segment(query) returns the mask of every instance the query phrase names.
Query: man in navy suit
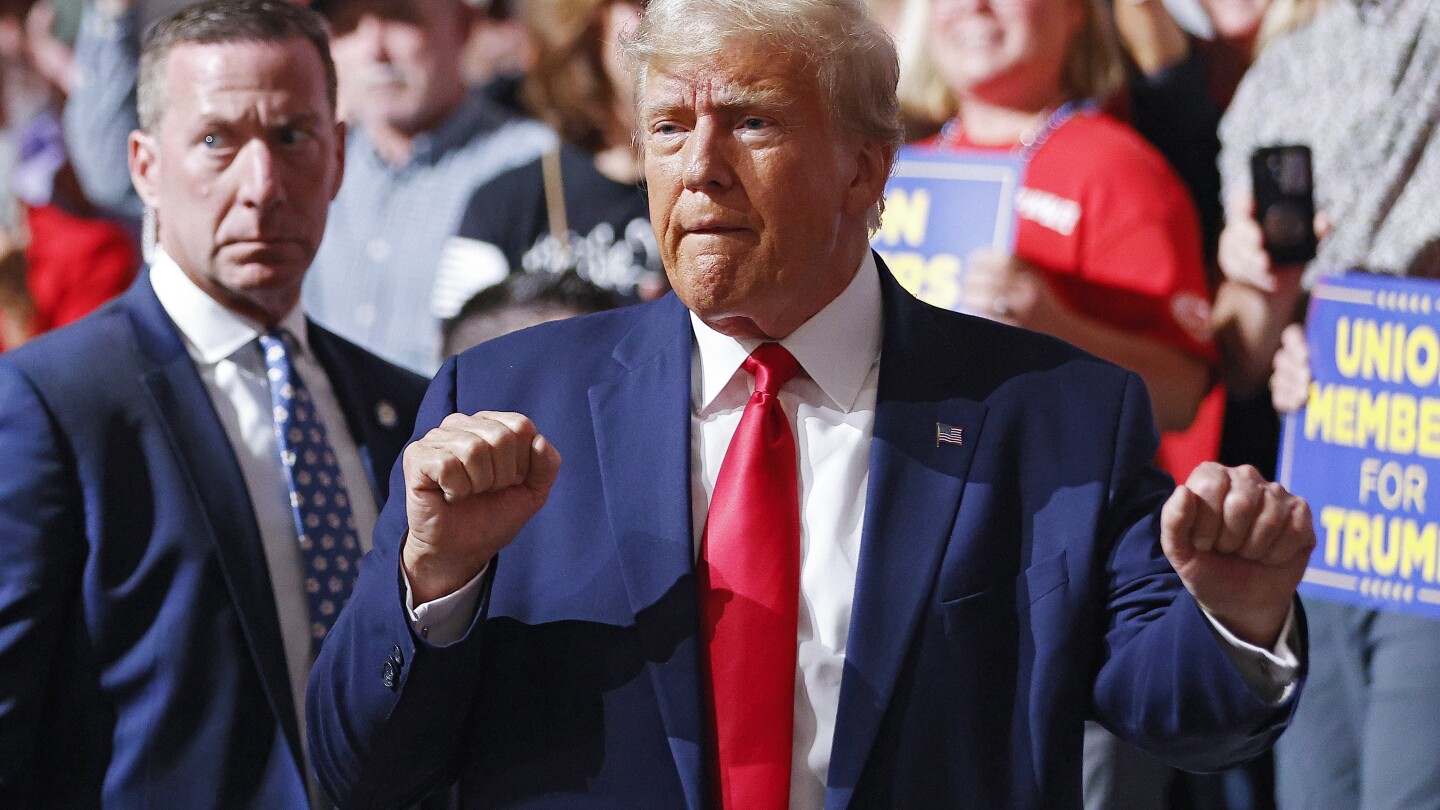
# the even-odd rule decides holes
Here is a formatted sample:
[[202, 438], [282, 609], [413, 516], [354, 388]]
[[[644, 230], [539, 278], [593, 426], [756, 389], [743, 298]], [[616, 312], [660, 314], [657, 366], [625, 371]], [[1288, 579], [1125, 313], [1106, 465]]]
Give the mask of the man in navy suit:
[[787, 808], [899, 807], [1078, 808], [1083, 720], [1093, 715], [1125, 738], [1184, 768], [1216, 768], [1259, 754], [1285, 726], [1303, 671], [1303, 635], [1293, 596], [1315, 538], [1305, 504], [1250, 470], [1205, 465], [1181, 488], [1149, 465], [1157, 444], [1144, 386], [1135, 375], [1045, 336], [925, 306], [901, 289], [867, 247], [898, 137], [895, 50], [859, 0], [652, 0], [630, 50], [639, 72], [639, 132], [655, 230], [675, 295], [643, 306], [538, 327], [487, 343], [448, 362], [431, 385], [355, 590], [312, 674], [308, 705], [311, 748], [322, 783], [341, 806], [400, 807], [455, 779], [464, 807]]
[[0, 750], [0, 807], [307, 807], [312, 796], [299, 703], [313, 655], [350, 586], [382, 493], [372, 473], [389, 469], [402, 447], [425, 383], [308, 323], [297, 307], [303, 277], [324, 231], [327, 208], [342, 176], [342, 132], [334, 117], [335, 82], [324, 25], [312, 12], [277, 0], [215, 0], [181, 13], [157, 29], [142, 56], [141, 130], [132, 135], [130, 161], [136, 187], [158, 218], [159, 240], [149, 271], [121, 298], [84, 320], [0, 357]]

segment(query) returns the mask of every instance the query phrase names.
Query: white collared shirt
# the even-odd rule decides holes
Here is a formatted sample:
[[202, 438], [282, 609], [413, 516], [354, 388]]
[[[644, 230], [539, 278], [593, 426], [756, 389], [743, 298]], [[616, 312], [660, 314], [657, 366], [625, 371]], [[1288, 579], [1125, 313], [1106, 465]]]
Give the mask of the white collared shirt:
[[[778, 395], [797, 442], [801, 520], [801, 574], [790, 808], [817, 808], [823, 806], [858, 567], [878, 385], [883, 311], [879, 278], [873, 257], [868, 251], [856, 275], [840, 295], [780, 342], [797, 360], [802, 370]], [[692, 356], [692, 412], [691, 497], [697, 554], [722, 461], [756, 383], [740, 366], [761, 340], [737, 340], [714, 331], [691, 313], [696, 349]]]
[[[803, 370], [779, 392], [799, 453], [802, 558], [790, 802], [793, 809], [822, 808], [834, 738], [846, 646], [858, 568], [877, 397], [883, 311], [879, 278], [873, 255], [867, 252], [853, 280], [837, 298], [780, 342], [797, 360]], [[696, 348], [692, 362], [692, 509], [697, 555], [719, 469], [756, 382], [740, 365], [762, 340], [736, 340], [712, 330], [691, 313]], [[1278, 702], [1291, 692], [1298, 668], [1298, 658], [1291, 652], [1294, 624], [1293, 609], [1273, 653], [1241, 642], [1207, 615], [1214, 631], [1252, 689]]]
[[[857, 575], [877, 399], [883, 315], [880, 281], [873, 255], [867, 252], [850, 284], [833, 301], [780, 342], [798, 360], [802, 371], [781, 389], [779, 397], [797, 442], [801, 515], [801, 575], [791, 780], [789, 808], [800, 810], [823, 807]], [[720, 466], [754, 387], [754, 378], [740, 366], [761, 340], [737, 340], [714, 331], [691, 313], [695, 343], [692, 358], [691, 504], [697, 556]], [[1290, 649], [1294, 628], [1293, 610], [1274, 653], [1241, 642], [1210, 619], [1212, 626], [1251, 687], [1276, 701], [1288, 696], [1296, 677], [1299, 661]], [[483, 571], [456, 593], [412, 608], [411, 620], [433, 643], [444, 644], [461, 638], [474, 615]]]
[[[157, 248], [150, 269], [150, 281], [159, 301], [179, 331], [222, 423], [241, 471], [255, 514], [272, 584], [302, 747], [306, 746], [304, 698], [312, 661], [309, 609], [301, 557], [286, 478], [280, 465], [266, 368], [257, 339], [264, 327], [227, 309], [199, 288], [163, 250]], [[292, 335], [290, 361], [310, 393], [346, 483], [362, 549], [369, 550], [377, 509], [363, 463], [327, 374], [309, 349], [305, 317], [297, 306], [279, 324]]]

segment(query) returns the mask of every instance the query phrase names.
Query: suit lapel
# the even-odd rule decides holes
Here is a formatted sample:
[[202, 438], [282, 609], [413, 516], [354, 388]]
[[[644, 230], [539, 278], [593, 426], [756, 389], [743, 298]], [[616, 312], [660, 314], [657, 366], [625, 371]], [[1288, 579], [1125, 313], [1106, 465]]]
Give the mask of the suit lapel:
[[210, 538], [215, 546], [219, 567], [237, 611], [251, 657], [259, 673], [266, 697], [286, 736], [299, 773], [306, 773], [301, 761], [298, 728], [269, 573], [251, 500], [228, 438], [182, 340], [153, 292], [146, 273], [121, 299], [131, 317], [146, 370], [141, 376], [158, 409], [161, 423], [167, 430], [188, 474], [194, 498], [204, 513]]
[[[866, 764], [950, 536], [986, 412], [984, 404], [958, 395], [956, 354], [965, 349], [936, 326], [933, 314], [911, 297], [882, 269], [885, 327], [864, 527], [835, 735], [827, 784], [826, 809], [835, 810], [848, 806]], [[938, 425], [961, 429], [959, 444], [938, 440]]]
[[[396, 404], [381, 398], [369, 383], [374, 381], [372, 377], [363, 373], [370, 359], [348, 349], [340, 339], [307, 319], [308, 337], [316, 358], [324, 368], [346, 420], [349, 431], [368, 477], [372, 496], [377, 504], [384, 504], [389, 469], [376, 469], [377, 460], [397, 457], [413, 426], [401, 423]], [[393, 415], [390, 425], [379, 424], [379, 414]]]
[[690, 499], [691, 335], [687, 312], [672, 295], [654, 308], [615, 349], [615, 376], [590, 388], [589, 395], [603, 489], [620, 566], [657, 697], [659, 708], [689, 807], [696, 810], [704, 806], [705, 768], [702, 682], [698, 646], [698, 612]]

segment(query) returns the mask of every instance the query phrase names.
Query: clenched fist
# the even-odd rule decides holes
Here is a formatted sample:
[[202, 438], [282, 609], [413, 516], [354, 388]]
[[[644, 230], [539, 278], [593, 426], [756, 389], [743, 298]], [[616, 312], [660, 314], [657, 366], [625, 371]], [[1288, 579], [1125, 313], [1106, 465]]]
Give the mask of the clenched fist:
[[1272, 648], [1277, 640], [1316, 541], [1308, 505], [1276, 483], [1268, 482], [1252, 467], [1228, 468], [1208, 461], [1196, 468], [1165, 504], [1161, 514], [1162, 548], [1186, 587], [1199, 604], [1236, 637], [1262, 648]]
[[402, 567], [409, 581], [416, 605], [453, 593], [474, 577], [498, 551], [510, 543], [544, 504], [560, 470], [561, 456], [526, 417], [518, 413], [480, 412], [473, 415], [453, 414], [404, 451], [403, 464], [409, 530], [402, 553]]

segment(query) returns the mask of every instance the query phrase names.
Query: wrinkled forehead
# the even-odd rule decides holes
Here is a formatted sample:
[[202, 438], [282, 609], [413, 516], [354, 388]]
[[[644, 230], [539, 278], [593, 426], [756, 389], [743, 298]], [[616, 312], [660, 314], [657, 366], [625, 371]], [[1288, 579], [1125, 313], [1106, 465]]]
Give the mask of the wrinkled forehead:
[[643, 117], [647, 110], [657, 105], [670, 106], [680, 103], [695, 104], [704, 103], [731, 106], [777, 106], [820, 91], [814, 72], [803, 54], [757, 39], [729, 39], [712, 48], [696, 53], [656, 55], [646, 64], [637, 66], [637, 103]]
[[332, 119], [323, 68], [314, 45], [307, 40], [294, 38], [277, 41], [237, 41], [214, 43], [178, 43], [167, 57], [163, 82], [166, 97], [173, 103], [166, 105], [166, 118], [178, 112], [186, 118], [205, 117], [238, 119], [263, 113], [267, 117]]

